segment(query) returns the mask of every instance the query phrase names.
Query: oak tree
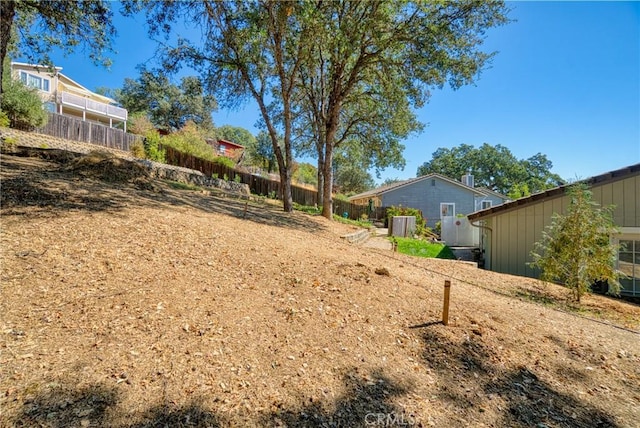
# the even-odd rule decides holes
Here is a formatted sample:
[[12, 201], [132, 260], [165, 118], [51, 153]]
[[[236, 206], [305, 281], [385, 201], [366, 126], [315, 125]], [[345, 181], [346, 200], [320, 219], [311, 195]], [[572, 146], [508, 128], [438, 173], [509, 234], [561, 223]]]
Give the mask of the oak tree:
[[[4, 62], [10, 47], [15, 51], [14, 56], [24, 56], [31, 63], [53, 66], [50, 56], [51, 48], [57, 48], [66, 53], [73, 53], [79, 48], [88, 49], [89, 58], [95, 63], [109, 67], [110, 61], [104, 54], [110, 51], [116, 31], [112, 23], [112, 14], [109, 1], [102, 0], [82, 1], [52, 0], [1, 0], [0, 5], [0, 65]], [[0, 82], [3, 74], [0, 67]], [[0, 98], [3, 91], [0, 87]]]
[[466, 173], [471, 172], [474, 176], [475, 186], [484, 187], [499, 193], [517, 198], [523, 196], [560, 185], [563, 181], [560, 176], [551, 172], [552, 162], [547, 159], [546, 155], [539, 153], [527, 159], [518, 160], [508, 148], [499, 144], [494, 146], [485, 143], [478, 148], [467, 144], [462, 144], [451, 149], [439, 148], [432, 155], [432, 159], [424, 163], [417, 170], [417, 177], [432, 173], [436, 173], [458, 180]]
[[199, 78], [192, 76], [182, 77], [178, 85], [172, 83], [168, 76], [162, 73], [149, 71], [143, 68], [138, 79], [126, 78], [122, 88], [113, 92], [114, 98], [133, 115], [139, 112], [147, 115], [156, 128], [168, 131], [176, 131], [184, 127], [187, 122], [191, 121], [203, 129], [213, 130], [212, 114], [217, 108], [216, 98], [206, 92]]
[[323, 177], [323, 216], [330, 218], [332, 213], [333, 158], [335, 150], [347, 140], [356, 140], [369, 150], [372, 157], [386, 161], [386, 151], [401, 149], [400, 140], [420, 128], [411, 111], [411, 107], [419, 107], [428, 101], [431, 89], [448, 83], [454, 88], [474, 82], [493, 54], [480, 51], [486, 29], [508, 22], [507, 9], [502, 1], [417, 2], [403, 1], [338, 1], [334, 2], [319, 2], [309, 25], [315, 36], [315, 43], [304, 47], [305, 63], [302, 68], [300, 89], [308, 100], [302, 108], [307, 113], [310, 128], [317, 140], [318, 165]]

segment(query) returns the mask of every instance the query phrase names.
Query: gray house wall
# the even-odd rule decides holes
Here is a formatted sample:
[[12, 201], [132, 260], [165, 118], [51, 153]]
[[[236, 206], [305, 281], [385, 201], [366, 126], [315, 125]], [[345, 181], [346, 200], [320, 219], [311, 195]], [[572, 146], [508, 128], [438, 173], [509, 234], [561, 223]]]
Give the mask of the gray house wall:
[[[475, 207], [474, 211], [478, 211], [482, 209], [482, 201], [491, 201], [491, 207], [500, 205], [505, 202], [505, 199], [504, 199], [492, 194], [488, 194], [490, 195], [477, 195], [475, 198]], [[469, 213], [464, 213], [467, 214]]]
[[[397, 187], [381, 194], [381, 198], [382, 206], [401, 206], [420, 209], [427, 222], [427, 226], [433, 228], [440, 219], [440, 203], [455, 203], [455, 213], [465, 215], [470, 213], [476, 211], [475, 200], [476, 191], [471, 188], [466, 188], [436, 177], [425, 177], [425, 179], [419, 180], [406, 185]], [[496, 205], [502, 203], [502, 201], [494, 203]]]

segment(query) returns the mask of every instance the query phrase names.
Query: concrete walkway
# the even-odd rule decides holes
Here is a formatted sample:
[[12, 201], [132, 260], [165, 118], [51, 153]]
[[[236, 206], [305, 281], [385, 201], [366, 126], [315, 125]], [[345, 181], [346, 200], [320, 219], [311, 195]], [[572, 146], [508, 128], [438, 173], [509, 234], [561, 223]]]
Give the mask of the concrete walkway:
[[377, 228], [371, 235], [369, 239], [362, 244], [363, 247], [378, 249], [393, 251], [393, 246], [392, 242], [388, 238], [388, 229], [384, 228]]

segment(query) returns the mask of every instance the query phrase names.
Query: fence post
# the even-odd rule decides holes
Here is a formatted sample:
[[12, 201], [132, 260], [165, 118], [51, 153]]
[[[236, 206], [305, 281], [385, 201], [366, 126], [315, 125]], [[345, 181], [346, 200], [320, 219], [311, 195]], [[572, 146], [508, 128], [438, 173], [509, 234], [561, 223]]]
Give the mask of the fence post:
[[449, 309], [450, 289], [451, 285], [451, 281], [449, 280], [445, 280], [444, 287], [444, 304], [443, 308], [442, 321], [443, 325], [448, 326]]

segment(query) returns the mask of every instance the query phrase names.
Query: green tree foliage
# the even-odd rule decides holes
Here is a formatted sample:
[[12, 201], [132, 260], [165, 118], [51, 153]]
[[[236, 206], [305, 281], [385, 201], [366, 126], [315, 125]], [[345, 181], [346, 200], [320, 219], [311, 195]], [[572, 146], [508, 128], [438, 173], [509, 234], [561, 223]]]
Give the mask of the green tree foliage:
[[334, 185], [340, 189], [340, 193], [347, 195], [352, 195], [366, 191], [376, 186], [372, 176], [368, 171], [370, 164], [368, 155], [364, 153], [363, 146], [358, 144], [346, 144], [337, 149], [333, 164], [334, 173], [333, 174]]
[[291, 212], [293, 208], [291, 193], [292, 168], [295, 162], [292, 149], [292, 103], [298, 75], [303, 62], [301, 49], [315, 40], [303, 18], [315, 7], [311, 2], [247, 1], [152, 2], [130, 0], [124, 2], [125, 10], [131, 12], [142, 10], [146, 12], [151, 34], [170, 33], [172, 24], [179, 19], [189, 23], [193, 29], [194, 39], [181, 38], [174, 47], [164, 50], [163, 61], [166, 69], [174, 71], [185, 64], [200, 72], [203, 80], [227, 107], [236, 107], [250, 97], [257, 103], [264, 127], [270, 138], [279, 170], [284, 211]]
[[293, 178], [297, 183], [309, 185], [317, 185], [317, 168], [309, 163], [302, 163], [297, 165], [293, 174]]
[[157, 130], [149, 130], [146, 134], [144, 140], [144, 153], [146, 158], [157, 162], [164, 163], [166, 162], [166, 150], [161, 148], [161, 137]]
[[574, 299], [579, 302], [583, 294], [589, 292], [596, 281], [607, 281], [609, 285], [609, 294], [619, 295], [620, 286], [615, 265], [617, 246], [610, 242], [610, 236], [617, 232], [612, 217], [613, 207], [600, 207], [592, 199], [592, 194], [585, 183], [571, 185], [567, 190], [569, 204], [565, 214], [555, 214], [551, 224], [543, 233], [542, 239], [536, 243], [531, 253], [533, 260], [529, 265], [542, 271], [541, 279], [563, 283], [572, 290]]
[[202, 159], [211, 160], [215, 160], [219, 157], [215, 153], [214, 148], [206, 143], [206, 131], [203, 131], [198, 125], [193, 122], [187, 122], [182, 128], [175, 132], [163, 137], [160, 144], [171, 147], [179, 151]]
[[382, 186], [386, 186], [390, 185], [404, 181], [397, 177], [393, 178], [388, 178], [383, 181], [381, 185]]
[[161, 73], [155, 73], [142, 69], [141, 74], [137, 80], [126, 78], [122, 89], [114, 91], [114, 98], [131, 114], [142, 113], [147, 115], [156, 128], [168, 131], [175, 131], [184, 127], [189, 120], [201, 128], [213, 132], [212, 114], [218, 106], [213, 96], [206, 93], [199, 78], [192, 76], [183, 77], [179, 85], [172, 84], [168, 76]]
[[551, 172], [552, 164], [543, 154], [539, 153], [525, 160], [518, 160], [507, 147], [498, 144], [494, 146], [484, 143], [479, 149], [471, 145], [465, 144], [449, 149], [439, 148], [432, 155], [431, 161], [426, 162], [417, 169], [417, 177], [432, 173], [436, 173], [458, 180], [468, 172], [473, 173], [476, 187], [485, 187], [502, 194], [520, 197], [560, 185], [563, 181], [558, 175]]
[[68, 53], [74, 52], [81, 48], [88, 50], [90, 59], [95, 63], [109, 67], [110, 61], [103, 54], [109, 51], [116, 32], [112, 24], [112, 14], [109, 1], [102, 0], [82, 1], [52, 0], [1, 0], [0, 5], [0, 63], [4, 63], [10, 46], [15, 50], [15, 56], [24, 56], [31, 63], [53, 66], [49, 54], [52, 48], [58, 48]]
[[9, 61], [6, 59], [2, 85], [5, 91], [0, 102], [0, 110], [5, 113], [12, 126], [27, 129], [44, 126], [48, 119], [47, 113], [43, 108], [42, 100], [35, 89], [25, 86], [20, 80], [12, 78], [9, 69]]
[[244, 128], [228, 125], [224, 125], [216, 128], [216, 135], [219, 139], [223, 139], [229, 141], [242, 145], [246, 148], [254, 144], [256, 140], [255, 136], [251, 132]]
[[332, 163], [335, 149], [346, 141], [358, 141], [368, 151], [369, 159], [375, 159], [383, 165], [394, 160], [393, 152], [402, 153], [399, 141], [420, 128], [411, 110], [412, 106], [421, 106], [428, 100], [430, 88], [443, 86], [447, 82], [454, 88], [474, 82], [480, 70], [485, 67], [492, 55], [480, 51], [485, 31], [490, 28], [507, 22], [504, 2], [427, 2], [371, 1], [361, 2], [335, 1], [316, 3], [316, 8], [306, 16], [314, 37], [313, 43], [301, 46], [306, 59], [300, 73], [302, 98], [306, 100], [302, 110], [306, 115], [311, 133], [315, 139], [319, 166], [323, 176], [323, 216], [331, 219]]
[[267, 171], [269, 174], [276, 171], [277, 163], [270, 135], [265, 131], [260, 131], [252, 143], [245, 147], [245, 159], [244, 163], [255, 166]]
[[[301, 134], [293, 129], [304, 114], [323, 150], [319, 164], [323, 172], [323, 216], [331, 218], [331, 198], [334, 148], [349, 139], [364, 145], [388, 163], [390, 150], [401, 152], [398, 140], [416, 129], [417, 123], [410, 110], [410, 106], [421, 106], [428, 98], [430, 89], [448, 83], [455, 88], [473, 82], [492, 56], [480, 51], [486, 29], [508, 22], [504, 2], [435, 2], [343, 1], [321, 2], [295, 1], [260, 1], [143, 2], [125, 1], [125, 8], [131, 11], [146, 10], [151, 32], [170, 31], [172, 21], [183, 19], [201, 30], [197, 41], [182, 40], [164, 56], [166, 68], [175, 69], [184, 63], [200, 71], [204, 81], [213, 85], [220, 99], [230, 106], [237, 105], [250, 96], [256, 101], [274, 150], [281, 178], [285, 211], [291, 211], [290, 184], [293, 161], [292, 151], [293, 137]], [[319, 90], [302, 105], [301, 100], [309, 97], [301, 89], [315, 86]], [[389, 129], [393, 131], [390, 139], [383, 136]], [[306, 111], [313, 104], [313, 112]]]

